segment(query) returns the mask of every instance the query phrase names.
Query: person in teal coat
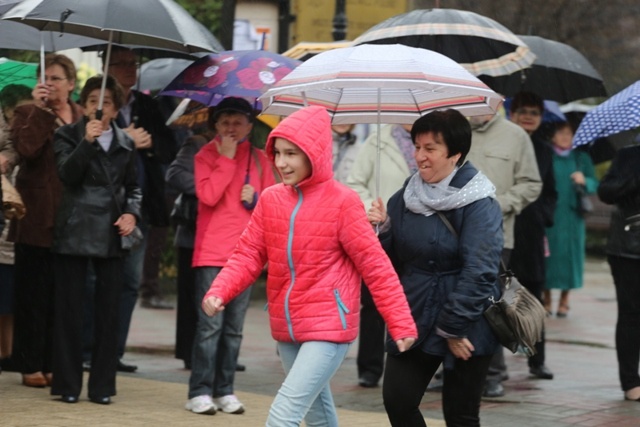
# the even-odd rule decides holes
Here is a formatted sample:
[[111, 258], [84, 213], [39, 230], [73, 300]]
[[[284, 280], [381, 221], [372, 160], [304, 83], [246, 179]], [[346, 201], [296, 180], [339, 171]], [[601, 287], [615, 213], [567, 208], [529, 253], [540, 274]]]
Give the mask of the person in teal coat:
[[572, 149], [573, 132], [569, 123], [563, 122], [556, 125], [552, 138], [554, 151], [553, 166], [558, 196], [553, 227], [547, 229], [547, 235], [549, 246], [549, 255], [546, 260], [547, 281], [544, 299], [546, 312], [551, 312], [551, 289], [557, 289], [561, 291], [556, 315], [561, 318], [567, 316], [569, 309], [569, 290], [581, 288], [583, 284], [583, 272], [584, 268], [586, 235], [585, 222], [578, 210], [578, 190], [580, 186], [589, 194], [595, 193], [598, 186], [598, 181], [595, 175], [594, 167], [589, 155], [585, 152]]

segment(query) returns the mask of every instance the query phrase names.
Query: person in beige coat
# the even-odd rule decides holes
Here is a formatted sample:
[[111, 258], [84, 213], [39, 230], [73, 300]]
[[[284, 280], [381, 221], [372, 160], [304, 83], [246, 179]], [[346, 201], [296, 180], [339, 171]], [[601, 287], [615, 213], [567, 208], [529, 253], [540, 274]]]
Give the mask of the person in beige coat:
[[[405, 181], [417, 168], [413, 157], [414, 147], [410, 133], [411, 125], [386, 125], [380, 129], [380, 183], [379, 194], [376, 194], [376, 162], [378, 138], [375, 132], [368, 137], [363, 144], [352, 166], [351, 171], [346, 181], [347, 185], [358, 193], [366, 209], [370, 208], [374, 199], [380, 197], [385, 204], [394, 193], [401, 189]], [[384, 323], [374, 304], [366, 286], [363, 285], [361, 295], [361, 325], [357, 359], [359, 385], [363, 387], [376, 387], [382, 375], [384, 367], [384, 348], [385, 330]]]
[[[543, 188], [533, 146], [529, 136], [521, 127], [497, 114], [493, 116], [473, 117], [471, 121], [473, 131], [471, 149], [466, 158], [490, 179], [496, 187], [496, 198], [500, 206], [503, 217], [504, 245], [502, 257], [505, 265], [509, 266], [509, 257], [514, 245], [514, 231], [515, 217], [528, 205], [538, 198]], [[484, 397], [498, 397], [504, 395], [504, 389], [501, 382], [508, 377], [502, 346], [491, 361], [484, 392]]]

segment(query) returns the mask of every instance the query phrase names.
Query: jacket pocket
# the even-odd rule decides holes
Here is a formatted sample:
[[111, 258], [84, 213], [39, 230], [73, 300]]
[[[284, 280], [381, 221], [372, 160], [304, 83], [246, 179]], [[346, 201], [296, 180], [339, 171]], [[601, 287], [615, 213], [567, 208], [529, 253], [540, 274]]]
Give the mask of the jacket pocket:
[[343, 329], [347, 329], [346, 317], [346, 313], [347, 315], [350, 311], [346, 306], [341, 299], [338, 289], [334, 289], [334, 296], [336, 300], [338, 311]]

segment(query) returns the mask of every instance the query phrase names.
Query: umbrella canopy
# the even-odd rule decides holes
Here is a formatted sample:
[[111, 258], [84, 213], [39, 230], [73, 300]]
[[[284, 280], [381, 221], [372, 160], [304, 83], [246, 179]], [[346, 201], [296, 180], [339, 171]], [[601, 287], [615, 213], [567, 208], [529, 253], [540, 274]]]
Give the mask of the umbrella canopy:
[[194, 60], [175, 58], [159, 58], [148, 61], [141, 65], [139, 73], [139, 81], [135, 89], [143, 91], [147, 90], [151, 91], [163, 89], [167, 85], [186, 68], [194, 62]]
[[352, 42], [356, 45], [367, 43], [384, 44], [400, 44], [427, 49], [440, 53], [459, 63], [475, 76], [484, 75], [497, 76], [509, 74], [530, 66], [536, 58], [527, 45], [508, 29], [496, 21], [473, 12], [454, 9], [423, 9], [410, 12], [392, 17], [376, 25]]
[[11, 21], [5, 20], [0, 20], [0, 49], [11, 49], [37, 51], [43, 46], [45, 51], [51, 52], [73, 48], [80, 48], [102, 42], [99, 40], [87, 37], [70, 34], [64, 34], [57, 31], [46, 31], [40, 32], [35, 28]]
[[21, 22], [43, 31], [57, 31], [79, 35], [112, 42], [120, 45], [133, 46], [137, 45], [188, 53], [195, 52], [213, 52], [220, 48], [219, 42], [200, 24], [180, 6], [172, 0], [93, 0], [89, 1], [69, 0], [23, 0], [6, 13], [2, 18]]
[[481, 79], [494, 90], [506, 96], [512, 96], [521, 91], [528, 91], [533, 92], [545, 99], [553, 100], [562, 103], [566, 103], [580, 99], [591, 97], [606, 97], [607, 93], [601, 76], [584, 56], [570, 45], [536, 36], [519, 36], [529, 47], [537, 57], [531, 67], [510, 75], [495, 77], [482, 76]]
[[453, 108], [468, 116], [491, 114], [495, 112], [501, 101], [501, 97], [454, 61], [436, 52], [399, 45], [362, 45], [354, 47], [330, 50], [317, 55], [302, 64], [267, 91], [261, 98], [267, 114], [288, 115], [307, 104], [323, 105], [330, 112], [333, 124], [374, 123], [402, 123], [411, 124], [419, 117], [433, 110]]
[[282, 54], [284, 56], [302, 61], [304, 61], [322, 52], [338, 48], [349, 47], [353, 44], [349, 41], [336, 41], [334, 42], [300, 42]]
[[212, 54], [199, 59], [182, 71], [160, 94], [192, 99], [208, 106], [214, 106], [222, 99], [228, 96], [243, 97], [253, 103], [268, 89], [298, 66], [302, 62], [263, 50], [246, 50], [244, 51], [225, 51], [218, 54]]
[[640, 81], [637, 81], [587, 113], [578, 128], [574, 137], [573, 146], [578, 146], [586, 144], [601, 138], [628, 130], [636, 128], [640, 126]]
[[38, 64], [36, 63], [28, 63], [15, 61], [5, 58], [0, 58], [0, 90], [10, 84], [21, 84], [32, 87], [37, 83], [36, 73]]

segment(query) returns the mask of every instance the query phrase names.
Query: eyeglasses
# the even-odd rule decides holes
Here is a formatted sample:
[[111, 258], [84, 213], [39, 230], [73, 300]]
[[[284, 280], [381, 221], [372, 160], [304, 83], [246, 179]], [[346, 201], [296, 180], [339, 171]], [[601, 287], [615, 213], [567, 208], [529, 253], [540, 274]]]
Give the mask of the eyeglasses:
[[61, 81], [66, 80], [68, 79], [64, 77], [54, 76], [45, 76], [45, 82], [52, 81], [50, 82], [57, 83]]
[[532, 108], [519, 108], [514, 111], [515, 114], [524, 115], [534, 116], [536, 117], [541, 115], [541, 113], [538, 109]]
[[135, 67], [137, 68], [140, 64], [139, 62], [135, 61], [120, 61], [122, 62], [117, 62], [109, 64], [109, 67], [117, 67], [126, 68]]

